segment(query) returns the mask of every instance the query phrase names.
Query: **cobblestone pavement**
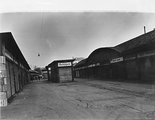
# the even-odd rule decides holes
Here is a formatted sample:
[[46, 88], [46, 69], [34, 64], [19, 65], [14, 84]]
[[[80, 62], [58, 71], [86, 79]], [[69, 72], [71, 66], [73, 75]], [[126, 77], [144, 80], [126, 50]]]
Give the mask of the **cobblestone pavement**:
[[154, 86], [150, 85], [144, 85], [128, 83], [114, 82], [103, 81], [93, 80], [79, 79], [75, 79], [75, 82], [67, 83], [51, 83], [47, 81], [37, 81], [33, 82], [26, 86], [24, 90], [6, 107], [1, 107], [1, 120], [17, 120], [21, 119], [26, 120], [34, 120], [59, 119], [82, 120], [80, 119], [105, 120], [135, 120], [133, 119], [140, 120], [151, 120], [155, 119], [155, 102], [154, 97], [148, 97], [154, 94]]

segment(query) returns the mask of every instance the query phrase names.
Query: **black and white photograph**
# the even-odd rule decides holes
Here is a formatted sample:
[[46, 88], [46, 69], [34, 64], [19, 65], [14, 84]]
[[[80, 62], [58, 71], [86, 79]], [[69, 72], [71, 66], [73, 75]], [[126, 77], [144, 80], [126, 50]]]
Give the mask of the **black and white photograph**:
[[23, 0], [18, 0], [14, 1], [10, 0], [0, 0], [0, 119], [3, 120], [155, 120], [155, 0]]

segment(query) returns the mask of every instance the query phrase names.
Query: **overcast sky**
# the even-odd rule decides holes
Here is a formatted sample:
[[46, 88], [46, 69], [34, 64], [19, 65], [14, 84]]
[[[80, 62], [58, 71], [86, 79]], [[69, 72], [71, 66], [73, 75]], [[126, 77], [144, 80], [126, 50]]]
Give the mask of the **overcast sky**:
[[[76, 4], [68, 0], [66, 0], [72, 3], [68, 4], [64, 3], [64, 4], [58, 0], [58, 2], [50, 2], [47, 0], [38, 2], [35, 0], [31, 0], [32, 2], [28, 1], [25, 3], [20, 2], [16, 4], [10, 1], [8, 5], [8, 1], [9, 0], [5, 0], [7, 3], [3, 1], [2, 2], [4, 6], [2, 7], [0, 17], [0, 32], [12, 32], [15, 39], [25, 58], [30, 65], [35, 65], [40, 67], [44, 67], [54, 60], [63, 59], [69, 59], [73, 57], [88, 57], [91, 52], [100, 47], [110, 47], [126, 41], [133, 38], [138, 36], [144, 33], [143, 26], [146, 26], [146, 32], [153, 30], [155, 27], [155, 17], [154, 8], [151, 3], [144, 2], [143, 0], [143, 4], [138, 3], [131, 0], [128, 5], [125, 2], [118, 5], [122, 6], [119, 8], [116, 2], [112, 4], [111, 0], [107, 3], [107, 5], [103, 4], [106, 9], [101, 9], [102, 5], [98, 2], [95, 4], [96, 8], [91, 7], [94, 5], [91, 1], [83, 4], [77, 1]], [[116, 9], [112, 10], [108, 5], [112, 5]], [[41, 55], [38, 58], [38, 52]], [[128, 7], [125, 10], [125, 5]], [[146, 5], [151, 8], [146, 8]], [[149, 1], [153, 2], [152, 0]], [[36, 3], [38, 6], [37, 8]], [[53, 7], [53, 9], [50, 8]], [[86, 8], [86, 10], [83, 9]]]

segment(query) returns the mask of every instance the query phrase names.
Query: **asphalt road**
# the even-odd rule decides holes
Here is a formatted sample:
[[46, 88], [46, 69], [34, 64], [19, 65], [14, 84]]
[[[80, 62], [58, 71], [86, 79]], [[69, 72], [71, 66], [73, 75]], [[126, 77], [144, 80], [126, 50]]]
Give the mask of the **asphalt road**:
[[35, 120], [58, 119], [63, 119], [78, 120], [85, 119], [92, 120], [96, 119], [103, 120], [143, 120], [141, 119], [148, 120], [155, 119], [155, 102], [154, 97], [148, 97], [145, 93], [151, 93], [148, 95], [153, 95], [152, 87], [146, 85], [128, 84], [116, 82], [111, 82], [97, 81], [91, 80], [75, 79], [75, 82], [69, 83], [51, 83], [47, 81], [35, 81], [27, 85], [22, 92], [18, 94], [12, 102], [6, 107], [1, 107], [1, 120]]

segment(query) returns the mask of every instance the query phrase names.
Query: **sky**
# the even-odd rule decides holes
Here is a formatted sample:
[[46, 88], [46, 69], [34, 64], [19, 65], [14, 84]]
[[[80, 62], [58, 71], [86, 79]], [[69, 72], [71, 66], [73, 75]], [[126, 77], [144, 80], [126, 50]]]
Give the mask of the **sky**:
[[[108, 0], [109, 1], [101, 0], [91, 0], [83, 2], [80, 0], [76, 1], [72, 0], [67, 0], [64, 2], [59, 0], [55, 1], [50, 0], [26, 0], [23, 2], [16, 0], [18, 2], [14, 2], [7, 0], [1, 0], [0, 3], [0, 32], [11, 32], [15, 40], [28, 63], [31, 67], [33, 66], [44, 67], [50, 63], [55, 60], [64, 59], [70, 59], [74, 57], [82, 57], [86, 58], [96, 49], [102, 47], [110, 47], [114, 46], [138, 36], [144, 33], [143, 27], [146, 26], [146, 31], [149, 32], [155, 28], [155, 13], [154, 0], [123, 0], [114, 0], [116, 1]], [[37, 55], [40, 54], [40, 56]]]

